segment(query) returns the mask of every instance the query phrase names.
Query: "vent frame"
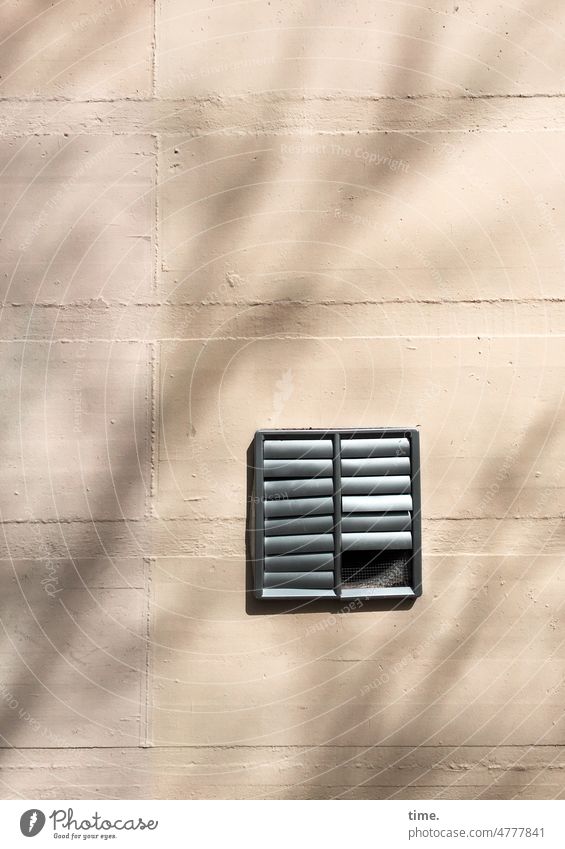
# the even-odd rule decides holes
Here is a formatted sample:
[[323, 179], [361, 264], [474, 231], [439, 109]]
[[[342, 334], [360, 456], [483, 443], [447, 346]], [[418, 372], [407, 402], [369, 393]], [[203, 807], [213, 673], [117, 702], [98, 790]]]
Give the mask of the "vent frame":
[[[420, 460], [420, 434], [416, 428], [406, 427], [383, 428], [295, 429], [261, 429], [256, 432], [253, 445], [253, 483], [251, 493], [251, 551], [254, 595], [259, 599], [313, 599], [317, 598], [350, 599], [413, 599], [422, 595], [421, 507]], [[368, 439], [393, 438], [408, 439], [410, 446], [410, 492], [412, 500], [411, 520], [412, 552], [409, 560], [410, 582], [405, 586], [359, 586], [357, 582], [352, 587], [342, 581], [342, 453], [341, 448], [342, 440], [351, 438]], [[334, 539], [333, 556], [333, 587], [329, 589], [300, 589], [289, 586], [284, 589], [273, 589], [264, 586], [265, 564], [265, 471], [264, 443], [269, 440], [303, 440], [314, 441], [323, 439], [332, 442], [332, 473], [333, 535]]]

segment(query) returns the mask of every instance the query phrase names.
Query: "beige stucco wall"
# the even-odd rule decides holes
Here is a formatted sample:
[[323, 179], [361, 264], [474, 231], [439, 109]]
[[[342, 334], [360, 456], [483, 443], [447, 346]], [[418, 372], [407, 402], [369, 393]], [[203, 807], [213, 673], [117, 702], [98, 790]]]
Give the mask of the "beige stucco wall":
[[[563, 514], [565, 510], [565, 243], [563, 190], [565, 10], [558, 0], [512, 4], [482, 0], [188, 3], [176, 0], [60, 0], [54, 3], [10, 1], [0, 57], [1, 315], [2, 391], [0, 775], [4, 797], [553, 798], [564, 794]], [[246, 450], [257, 427], [420, 426], [423, 452], [424, 595], [411, 610], [281, 609], [245, 605]]]

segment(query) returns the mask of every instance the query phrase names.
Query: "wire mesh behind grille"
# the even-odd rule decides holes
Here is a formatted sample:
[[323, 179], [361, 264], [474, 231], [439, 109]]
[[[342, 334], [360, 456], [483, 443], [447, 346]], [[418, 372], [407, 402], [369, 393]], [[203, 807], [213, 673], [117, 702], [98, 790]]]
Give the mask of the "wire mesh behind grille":
[[411, 572], [410, 563], [412, 551], [383, 551], [381, 552], [351, 552], [343, 557], [341, 569], [343, 585], [349, 587], [369, 588], [409, 586], [411, 582]]

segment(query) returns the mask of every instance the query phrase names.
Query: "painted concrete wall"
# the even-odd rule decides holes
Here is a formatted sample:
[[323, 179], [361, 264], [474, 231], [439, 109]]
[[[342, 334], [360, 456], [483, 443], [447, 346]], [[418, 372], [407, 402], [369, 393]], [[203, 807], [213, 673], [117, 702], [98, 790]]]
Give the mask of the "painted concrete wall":
[[[0, 59], [1, 287], [2, 402], [0, 776], [5, 797], [551, 798], [565, 795], [563, 580], [565, 488], [565, 208], [563, 200], [565, 9], [557, 0], [513, 4], [480, 0], [187, 3], [181, 0], [41, 0], [8, 3]], [[257, 427], [418, 425], [422, 433], [426, 594], [410, 611], [291, 609], [245, 606], [246, 450]]]

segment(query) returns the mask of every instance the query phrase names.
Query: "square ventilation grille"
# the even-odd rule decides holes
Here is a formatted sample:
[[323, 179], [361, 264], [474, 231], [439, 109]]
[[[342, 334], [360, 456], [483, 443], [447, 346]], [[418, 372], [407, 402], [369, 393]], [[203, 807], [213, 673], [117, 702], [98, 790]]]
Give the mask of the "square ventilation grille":
[[299, 430], [257, 431], [254, 444], [253, 549], [255, 595], [259, 598], [413, 598], [422, 594], [419, 435], [416, 429], [364, 429], [360, 430]]

